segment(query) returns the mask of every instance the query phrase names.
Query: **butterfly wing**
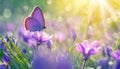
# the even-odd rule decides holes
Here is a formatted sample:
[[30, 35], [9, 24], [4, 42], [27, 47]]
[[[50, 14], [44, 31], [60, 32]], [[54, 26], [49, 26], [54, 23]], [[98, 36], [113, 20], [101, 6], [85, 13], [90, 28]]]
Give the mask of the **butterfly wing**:
[[35, 8], [31, 16], [27, 18], [26, 17], [25, 24], [25, 28], [30, 31], [40, 31], [44, 29], [45, 28], [45, 24], [44, 17], [40, 8], [39, 7], [35, 7]]
[[31, 16], [37, 20], [40, 24], [41, 25], [44, 27], [45, 27], [45, 22], [43, 14], [40, 8], [39, 7], [35, 7], [35, 8]]
[[26, 18], [25, 22], [25, 26], [26, 30], [33, 31], [40, 31], [44, 29], [43, 25], [39, 24], [39, 23], [36, 19], [32, 17], [27, 17], [29, 18]]

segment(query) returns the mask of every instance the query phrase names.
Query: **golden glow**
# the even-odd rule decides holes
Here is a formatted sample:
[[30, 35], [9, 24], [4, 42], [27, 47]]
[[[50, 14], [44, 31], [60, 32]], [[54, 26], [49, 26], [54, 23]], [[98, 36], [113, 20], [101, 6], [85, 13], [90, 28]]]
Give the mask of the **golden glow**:
[[[104, 22], [106, 20], [106, 18], [109, 18], [114, 16], [116, 16], [116, 12], [115, 12], [116, 10], [114, 9], [114, 7], [112, 7], [108, 1], [108, 0], [85, 0], [88, 1], [86, 3], [88, 2], [88, 4], [87, 4], [86, 12], [87, 12], [87, 16], [86, 19], [88, 20], [88, 22], [92, 22], [93, 23], [93, 22], [97, 22], [98, 23], [98, 22]], [[79, 2], [80, 0], [77, 0]], [[118, 7], [120, 7], [119, 5]], [[82, 1], [82, 0], [81, 0]]]
[[59, 11], [60, 13], [64, 13], [65, 11], [65, 15], [67, 11], [67, 14], [71, 14], [68, 16], [72, 15], [70, 16], [75, 16], [77, 15], [81, 17], [84, 17], [85, 21], [87, 20], [89, 22], [96, 23], [105, 22], [107, 18], [110, 18], [115, 19], [115, 17], [117, 17], [120, 10], [120, 0], [57, 0], [55, 1], [59, 9], [63, 11]]

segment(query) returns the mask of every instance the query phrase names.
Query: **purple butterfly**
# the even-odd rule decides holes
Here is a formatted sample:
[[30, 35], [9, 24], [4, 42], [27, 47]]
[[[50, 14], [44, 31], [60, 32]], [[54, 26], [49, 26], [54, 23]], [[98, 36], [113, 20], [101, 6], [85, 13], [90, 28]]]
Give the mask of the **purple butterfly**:
[[27, 18], [26, 18], [25, 22], [25, 26], [26, 30], [33, 31], [40, 31], [44, 29], [45, 29], [45, 22], [43, 14], [40, 8], [39, 7], [35, 7], [35, 9], [33, 11], [31, 16]]

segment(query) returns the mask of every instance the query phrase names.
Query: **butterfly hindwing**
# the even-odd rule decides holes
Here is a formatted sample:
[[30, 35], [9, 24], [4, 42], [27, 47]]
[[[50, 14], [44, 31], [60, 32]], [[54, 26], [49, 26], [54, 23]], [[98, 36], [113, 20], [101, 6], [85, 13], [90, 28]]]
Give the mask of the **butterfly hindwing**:
[[32, 31], [40, 31], [44, 29], [44, 27], [40, 24], [39, 23], [37, 20], [32, 17], [28, 17], [25, 22], [25, 26], [27, 30]]

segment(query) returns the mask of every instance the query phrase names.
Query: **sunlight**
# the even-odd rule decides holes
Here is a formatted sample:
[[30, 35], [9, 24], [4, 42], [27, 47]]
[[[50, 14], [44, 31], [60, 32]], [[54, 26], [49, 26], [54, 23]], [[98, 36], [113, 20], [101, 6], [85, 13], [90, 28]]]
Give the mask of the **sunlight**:
[[[114, 1], [114, 2], [111, 0], [107, 1], [109, 0], [75, 0], [73, 5], [74, 7], [74, 14], [81, 13], [80, 16], [82, 15], [86, 18], [87, 21], [88, 19], [88, 22], [93, 22], [98, 23], [103, 22], [107, 19], [105, 18], [115, 18], [117, 16], [116, 11], [115, 7], [116, 8], [119, 10], [119, 8], [120, 4], [119, 4]], [[86, 15], [83, 15], [84, 13]], [[113, 2], [112, 4], [110, 3]], [[113, 5], [115, 6], [112, 6]]]

